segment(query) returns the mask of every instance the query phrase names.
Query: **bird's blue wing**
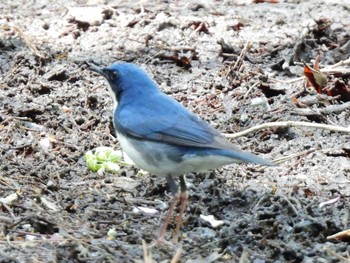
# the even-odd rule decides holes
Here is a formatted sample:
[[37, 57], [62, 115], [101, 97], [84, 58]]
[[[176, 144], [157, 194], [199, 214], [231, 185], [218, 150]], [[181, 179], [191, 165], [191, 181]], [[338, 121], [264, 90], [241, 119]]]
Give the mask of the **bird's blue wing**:
[[125, 105], [116, 111], [115, 124], [118, 131], [127, 135], [139, 138], [156, 141], [160, 141], [171, 144], [182, 146], [202, 147], [211, 148], [223, 148], [232, 149], [232, 144], [228, 141], [216, 130], [200, 118], [189, 111], [174, 99], [163, 94], [159, 93], [143, 101], [135, 101], [130, 105]]

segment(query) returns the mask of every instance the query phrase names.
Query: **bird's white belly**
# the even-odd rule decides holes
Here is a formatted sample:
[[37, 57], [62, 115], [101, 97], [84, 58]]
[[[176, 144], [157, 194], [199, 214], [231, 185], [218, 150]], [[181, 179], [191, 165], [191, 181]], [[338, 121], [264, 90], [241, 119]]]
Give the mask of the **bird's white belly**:
[[119, 133], [117, 133], [117, 136], [123, 151], [127, 154], [130, 159], [140, 168], [153, 174], [158, 175], [165, 175], [165, 170], [160, 167], [158, 167], [154, 165], [148, 163], [140, 152], [134, 145], [134, 144], [129, 141], [126, 137]]
[[[192, 154], [185, 154], [180, 162], [174, 161], [168, 158], [166, 152], [168, 146], [161, 143], [153, 142], [141, 142], [144, 151], [148, 151], [149, 155], [155, 149], [157, 149], [159, 159], [152, 163], [146, 160], [143, 154], [139, 151], [135, 145], [135, 141], [132, 142], [120, 133], [117, 133], [118, 139], [120, 143], [123, 150], [138, 167], [144, 170], [156, 175], [163, 176], [169, 175], [176, 176], [193, 172], [200, 172], [209, 170], [217, 168], [222, 166], [226, 164], [233, 163], [235, 160], [229, 157], [213, 155], [203, 156], [199, 156]], [[164, 153], [161, 153], [163, 148], [165, 148]]]

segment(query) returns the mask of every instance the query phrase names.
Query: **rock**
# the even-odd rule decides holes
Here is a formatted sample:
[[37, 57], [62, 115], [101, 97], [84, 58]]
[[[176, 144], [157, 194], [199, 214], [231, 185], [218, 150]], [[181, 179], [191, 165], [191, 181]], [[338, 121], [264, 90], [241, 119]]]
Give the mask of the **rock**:
[[91, 26], [96, 26], [101, 25], [104, 19], [103, 8], [94, 6], [92, 7], [73, 7], [69, 8], [68, 17], [73, 17], [74, 21], [75, 21], [82, 24], [87, 24]]

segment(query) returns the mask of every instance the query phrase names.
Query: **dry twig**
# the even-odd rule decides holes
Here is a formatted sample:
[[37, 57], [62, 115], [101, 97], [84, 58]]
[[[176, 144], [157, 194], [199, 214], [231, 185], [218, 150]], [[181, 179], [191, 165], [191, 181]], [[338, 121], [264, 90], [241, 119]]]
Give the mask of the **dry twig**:
[[334, 113], [339, 113], [343, 111], [348, 110], [350, 109], [350, 101], [348, 102], [337, 105], [330, 105], [324, 108], [314, 109], [307, 108], [303, 109], [296, 109], [291, 112], [292, 114], [305, 116], [316, 115], [328, 115]]
[[348, 128], [337, 126], [322, 124], [316, 123], [312, 123], [297, 121], [286, 121], [284, 122], [272, 122], [259, 125], [250, 128], [244, 131], [233, 134], [223, 134], [228, 138], [235, 138], [243, 136], [250, 133], [264, 129], [270, 128], [281, 127], [289, 128], [292, 127], [302, 127], [315, 128], [328, 130], [337, 132], [341, 132], [350, 133], [350, 128]]
[[41, 58], [44, 58], [44, 56], [42, 56], [31, 38], [24, 33], [21, 27], [15, 24], [11, 25], [2, 25], [1, 24], [0, 29], [8, 30], [12, 30], [11, 29], [17, 32], [20, 37], [29, 48], [34, 54]]
[[144, 263], [152, 263], [152, 254], [150, 249], [149, 251], [149, 249], [145, 241], [145, 240], [142, 239], [143, 254], [144, 256]]
[[230, 75], [232, 71], [239, 71], [239, 69], [242, 63], [244, 57], [250, 48], [251, 46], [251, 42], [248, 41], [245, 45], [240, 54], [237, 60], [234, 64], [232, 63], [229, 68], [226, 74], [226, 77]]
[[179, 247], [176, 252], [172, 260], [171, 259], [171, 263], [173, 263], [180, 262], [182, 250], [182, 247]]

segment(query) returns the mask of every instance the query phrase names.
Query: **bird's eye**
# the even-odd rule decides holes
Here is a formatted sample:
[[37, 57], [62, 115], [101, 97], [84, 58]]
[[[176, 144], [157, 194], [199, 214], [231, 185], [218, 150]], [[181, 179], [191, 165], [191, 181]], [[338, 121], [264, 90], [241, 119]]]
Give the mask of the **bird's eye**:
[[112, 80], [116, 80], [118, 78], [118, 74], [117, 71], [111, 71], [110, 74], [110, 79]]

